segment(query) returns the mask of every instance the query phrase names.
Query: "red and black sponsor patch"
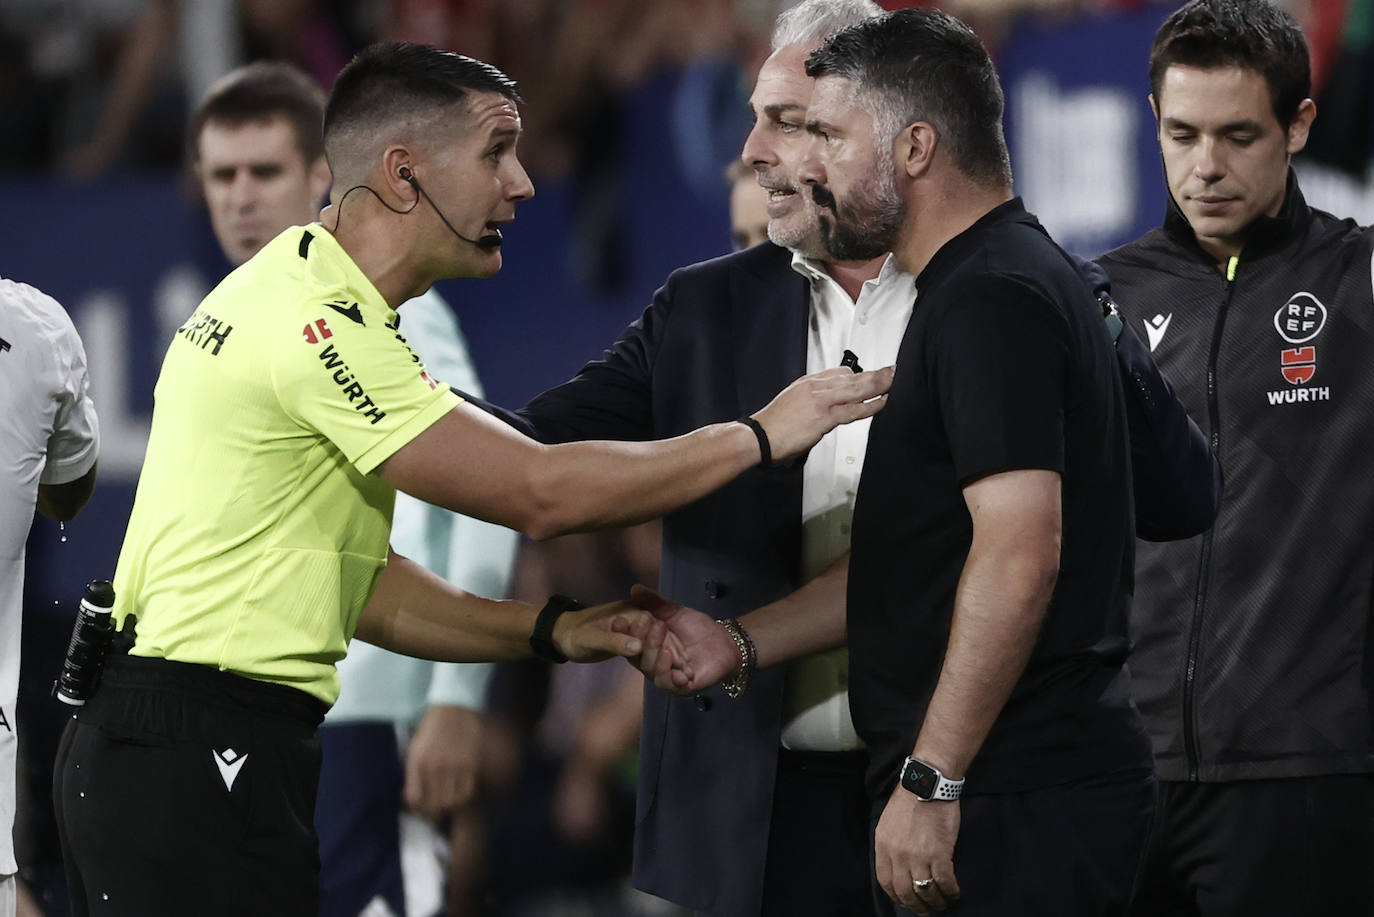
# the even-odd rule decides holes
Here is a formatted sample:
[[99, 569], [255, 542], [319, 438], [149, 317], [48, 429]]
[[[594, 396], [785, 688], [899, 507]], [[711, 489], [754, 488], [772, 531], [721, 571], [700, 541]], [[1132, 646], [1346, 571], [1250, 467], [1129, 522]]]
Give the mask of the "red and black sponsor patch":
[[1316, 372], [1316, 350], [1315, 346], [1281, 350], [1281, 368], [1282, 374], [1287, 381], [1294, 385], [1301, 385], [1311, 381]]
[[325, 319], [321, 318], [306, 324], [303, 330], [303, 339], [310, 344], [318, 344], [334, 336]]

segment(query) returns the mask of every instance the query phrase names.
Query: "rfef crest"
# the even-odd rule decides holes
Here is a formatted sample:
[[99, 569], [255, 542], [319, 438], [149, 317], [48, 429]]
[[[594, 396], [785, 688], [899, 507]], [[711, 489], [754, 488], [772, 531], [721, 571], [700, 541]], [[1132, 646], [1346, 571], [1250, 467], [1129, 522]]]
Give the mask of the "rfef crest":
[[1326, 307], [1313, 294], [1306, 292], [1299, 292], [1292, 295], [1289, 299], [1275, 314], [1274, 321], [1276, 329], [1282, 338], [1291, 344], [1301, 344], [1316, 338], [1323, 330], [1327, 317]]

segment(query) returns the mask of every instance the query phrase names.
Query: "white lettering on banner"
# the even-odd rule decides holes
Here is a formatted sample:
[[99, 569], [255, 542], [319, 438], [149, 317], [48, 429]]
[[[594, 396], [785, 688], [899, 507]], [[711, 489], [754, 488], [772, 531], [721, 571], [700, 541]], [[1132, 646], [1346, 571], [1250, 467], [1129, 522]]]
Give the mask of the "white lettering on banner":
[[[100, 473], [103, 479], [136, 481], [147, 445], [151, 416], [135, 409], [134, 404], [150, 402], [150, 392], [134, 392], [132, 364], [144, 351], [131, 348], [130, 327], [149, 327], [146, 323], [130, 322], [136, 310], [121, 293], [109, 288], [94, 288], [81, 296], [69, 311], [86, 350], [92, 393], [100, 417]], [[159, 362], [173, 334], [197, 306], [209, 288], [199, 271], [189, 264], [171, 265], [159, 278], [153, 292], [151, 306], [157, 337], [152, 350]]]
[[1053, 237], [1066, 248], [1096, 251], [1133, 225], [1138, 184], [1136, 144], [1138, 127], [1136, 107], [1141, 103], [1120, 89], [1098, 86], [1062, 90], [1049, 74], [1033, 70], [1010, 87], [1015, 103], [1014, 168], [1019, 192]]

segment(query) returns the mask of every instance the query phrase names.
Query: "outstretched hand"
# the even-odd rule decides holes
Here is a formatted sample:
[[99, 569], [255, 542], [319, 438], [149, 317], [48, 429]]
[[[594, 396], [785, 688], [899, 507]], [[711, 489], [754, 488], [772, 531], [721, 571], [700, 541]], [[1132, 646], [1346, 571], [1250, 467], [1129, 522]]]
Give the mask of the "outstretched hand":
[[688, 695], [716, 684], [735, 673], [742, 662], [736, 644], [715, 619], [699, 611], [671, 601], [644, 586], [635, 586], [631, 593], [631, 603], [651, 614], [656, 622], [644, 641], [644, 650], [633, 662], [658, 688], [682, 695]]
[[654, 617], [626, 600], [594, 606], [581, 610], [564, 612], [556, 621], [553, 632], [554, 642], [569, 660], [577, 662], [594, 662], [617, 656], [632, 658], [641, 656], [655, 623]]
[[875, 415], [886, 403], [885, 395], [892, 383], [895, 368], [887, 367], [874, 371], [858, 373], [842, 367], [811, 374], [795, 380], [768, 404], [753, 415], [766, 432], [774, 461], [786, 460], [806, 452], [836, 426]]

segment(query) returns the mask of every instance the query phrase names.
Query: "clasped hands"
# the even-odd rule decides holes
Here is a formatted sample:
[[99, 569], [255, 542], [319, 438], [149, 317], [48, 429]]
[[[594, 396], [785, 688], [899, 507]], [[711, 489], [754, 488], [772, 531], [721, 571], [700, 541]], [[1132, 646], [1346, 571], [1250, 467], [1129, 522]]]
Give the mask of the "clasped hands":
[[639, 641], [641, 652], [625, 657], [660, 689], [681, 695], [689, 695], [705, 689], [733, 676], [739, 671], [742, 661], [738, 645], [716, 619], [692, 608], [673, 602], [643, 586], [634, 586], [629, 604], [648, 614], [636, 616], [623, 615], [612, 621], [611, 630]]

